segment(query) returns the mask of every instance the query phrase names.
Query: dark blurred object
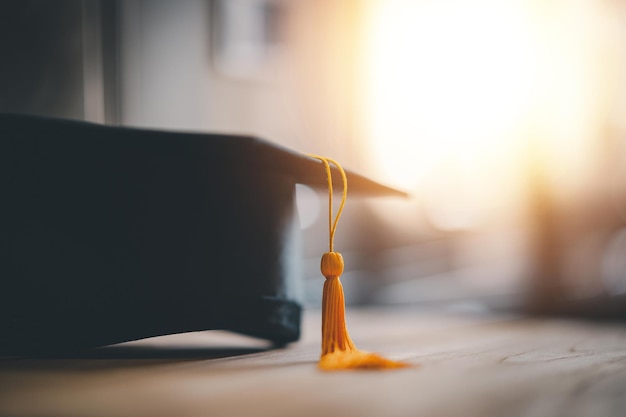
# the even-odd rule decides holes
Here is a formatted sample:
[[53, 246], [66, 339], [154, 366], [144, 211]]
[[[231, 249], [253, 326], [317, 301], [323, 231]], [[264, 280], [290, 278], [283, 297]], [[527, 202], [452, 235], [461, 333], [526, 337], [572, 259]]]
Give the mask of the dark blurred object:
[[624, 162], [615, 137], [608, 135], [596, 141], [597, 158], [587, 176], [577, 184], [575, 193], [565, 193], [558, 187], [549, 162], [539, 157], [537, 150], [530, 155], [531, 166], [529, 170], [529, 234], [531, 267], [529, 271], [529, 290], [525, 307], [530, 313], [597, 319], [626, 320], [626, 224], [623, 210], [626, 205], [626, 177], [620, 167]]
[[[250, 137], [150, 131], [101, 126], [87, 123], [23, 116], [0, 115], [0, 162], [3, 205], [0, 269], [0, 353], [77, 349], [178, 332], [212, 329], [227, 329], [283, 343], [299, 338], [300, 306], [297, 299], [300, 271], [298, 248], [299, 228], [294, 215], [294, 194], [296, 182], [326, 188], [325, 176], [321, 164], [313, 159]], [[349, 172], [350, 194], [384, 195], [402, 194]]]
[[116, 2], [103, 2], [95, 0], [65, 0], [57, 2], [38, 0], [4, 2], [0, 7], [0, 52], [2, 56], [2, 65], [0, 69], [0, 112], [6, 112], [39, 115], [96, 121], [117, 122], [117, 70], [115, 61], [116, 47]]
[[53, 2], [32, 0], [3, 2], [0, 8], [0, 52], [2, 56], [2, 65], [0, 81], [0, 111], [36, 114], [48, 114], [53, 116], [77, 118], [83, 118], [82, 29], [82, 1], [73, 1]]

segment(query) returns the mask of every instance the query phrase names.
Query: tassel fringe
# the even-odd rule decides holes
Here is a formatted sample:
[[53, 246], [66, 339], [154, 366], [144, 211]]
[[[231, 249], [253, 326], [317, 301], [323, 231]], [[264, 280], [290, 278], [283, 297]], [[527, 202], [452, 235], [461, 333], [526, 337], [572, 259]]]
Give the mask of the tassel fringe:
[[339, 277], [328, 277], [324, 284], [322, 318], [322, 354], [318, 366], [322, 370], [328, 371], [352, 369], [384, 369], [403, 368], [408, 366], [408, 364], [387, 359], [376, 354], [359, 350], [351, 339], [347, 330], [345, 318], [345, 305], [343, 288]]

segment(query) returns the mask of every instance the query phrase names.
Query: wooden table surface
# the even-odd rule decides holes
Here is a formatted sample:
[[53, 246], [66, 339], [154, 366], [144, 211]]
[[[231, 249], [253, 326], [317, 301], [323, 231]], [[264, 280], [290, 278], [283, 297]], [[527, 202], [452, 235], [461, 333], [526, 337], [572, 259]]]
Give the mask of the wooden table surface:
[[319, 311], [310, 311], [305, 315], [303, 340], [283, 349], [266, 349], [262, 342], [221, 332], [204, 332], [151, 339], [103, 349], [73, 358], [20, 359], [10, 358], [0, 359], [0, 416], [7, 416], [426, 416], [626, 416], [626, 326], [550, 319], [524, 319], [489, 317], [464, 317], [423, 313], [407, 310], [348, 310], [348, 323], [352, 337], [360, 348], [383, 353], [392, 358], [406, 360], [416, 366], [405, 370], [325, 373], [315, 368], [319, 352]]

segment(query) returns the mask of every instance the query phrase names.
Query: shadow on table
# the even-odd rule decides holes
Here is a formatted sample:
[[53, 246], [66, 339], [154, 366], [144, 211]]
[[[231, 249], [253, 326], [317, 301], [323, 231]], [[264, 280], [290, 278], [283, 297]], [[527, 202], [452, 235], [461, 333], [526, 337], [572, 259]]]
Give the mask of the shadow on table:
[[6, 370], [49, 369], [85, 369], [126, 367], [164, 364], [188, 361], [207, 360], [241, 356], [264, 352], [276, 348], [272, 347], [263, 348], [221, 347], [150, 346], [116, 345], [74, 352], [52, 352], [32, 354], [25, 356], [0, 358], [0, 371]]

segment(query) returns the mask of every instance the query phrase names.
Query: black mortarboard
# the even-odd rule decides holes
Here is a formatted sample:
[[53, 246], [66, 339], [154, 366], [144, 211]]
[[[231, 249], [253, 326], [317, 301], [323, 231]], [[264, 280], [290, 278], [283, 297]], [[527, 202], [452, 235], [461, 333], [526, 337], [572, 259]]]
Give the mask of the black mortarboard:
[[[300, 275], [294, 263], [293, 243], [299, 233], [294, 222], [294, 190], [297, 182], [325, 189], [326, 177], [319, 161], [252, 137], [141, 130], [27, 116], [0, 115], [0, 180], [2, 196], [0, 272], [0, 354], [77, 349], [166, 334], [209, 329], [227, 329], [283, 343], [298, 339], [301, 306], [290, 296], [290, 279]], [[398, 195], [403, 194], [348, 171], [351, 194]]]

